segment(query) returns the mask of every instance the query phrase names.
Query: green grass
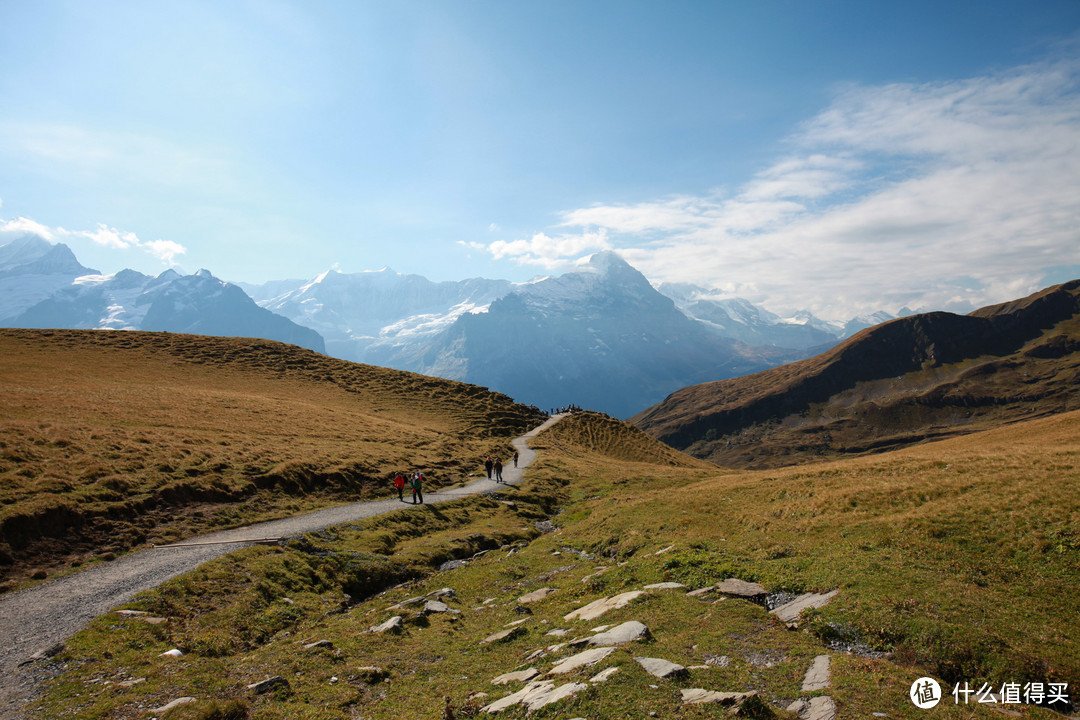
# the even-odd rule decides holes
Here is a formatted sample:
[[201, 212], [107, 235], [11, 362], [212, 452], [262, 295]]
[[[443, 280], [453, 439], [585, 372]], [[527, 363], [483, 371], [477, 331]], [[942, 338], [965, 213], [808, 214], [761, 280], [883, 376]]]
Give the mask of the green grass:
[[[516, 508], [485, 497], [373, 519], [282, 548], [251, 548], [218, 560], [139, 599], [133, 606], [170, 618], [164, 627], [106, 616], [75, 638], [57, 659], [66, 669], [44, 697], [42, 717], [126, 718], [185, 694], [200, 698], [174, 717], [207, 719], [231, 702], [238, 718], [373, 718], [438, 717], [447, 699], [460, 718], [514, 689], [490, 685], [491, 677], [533, 665], [542, 670], [568, 650], [528, 663], [530, 652], [562, 640], [543, 634], [552, 627], [570, 628], [568, 639], [630, 618], [648, 624], [654, 638], [565, 679], [583, 682], [608, 664], [621, 668], [612, 679], [530, 717], [717, 717], [717, 708], [681, 706], [679, 687], [760, 692], [777, 717], [799, 696], [803, 674], [828, 641], [838, 637], [892, 654], [885, 660], [834, 653], [831, 689], [842, 717], [928, 717], [906, 699], [911, 682], [926, 673], [938, 677], [949, 692], [953, 682], [1080, 682], [1080, 606], [1073, 590], [1080, 578], [1079, 416], [1072, 414], [869, 458], [762, 473], [712, 470], [688, 459], [680, 466], [617, 458], [632, 435], [593, 415], [557, 425], [534, 443], [542, 453], [524, 488], [507, 488]], [[670, 579], [697, 587], [730, 576], [759, 581], [774, 591], [840, 590], [831, 604], [806, 616], [805, 630], [791, 632], [751, 602], [693, 598], [676, 591], [656, 591], [593, 622], [563, 621], [563, 615], [597, 598]], [[444, 587], [456, 591], [449, 603], [461, 615], [406, 616], [406, 634], [395, 638], [364, 633], [396, 612], [391, 604]], [[693, 671], [683, 680], [652, 679], [632, 660], [635, 655], [661, 657], [690, 667], [725, 655], [728, 666]], [[999, 717], [983, 706], [956, 707], [948, 696], [934, 717]], [[524, 617], [526, 633], [508, 642], [481, 646], [480, 639]], [[246, 685], [276, 675], [289, 679], [289, 690], [255, 697]], [[457, 571], [432, 573], [439, 562], [495, 547]], [[558, 591], [521, 613], [517, 597], [545, 585]], [[539, 535], [532, 521], [551, 514], [558, 531]], [[385, 668], [387, 678], [376, 681], [358, 669], [371, 664]], [[122, 690], [104, 679], [140, 678], [146, 681]], [[156, 656], [175, 645], [189, 653], [173, 660]], [[1048, 709], [1022, 708], [1027, 717], [1056, 717]], [[303, 650], [304, 644], [329, 639], [333, 649]], [[524, 718], [524, 710], [511, 709], [503, 717]]]

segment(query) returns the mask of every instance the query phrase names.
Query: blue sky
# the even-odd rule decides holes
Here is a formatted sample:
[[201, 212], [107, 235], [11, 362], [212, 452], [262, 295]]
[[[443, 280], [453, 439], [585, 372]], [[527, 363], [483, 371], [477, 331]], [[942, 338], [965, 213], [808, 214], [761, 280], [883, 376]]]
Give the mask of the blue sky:
[[481, 276], [518, 280], [566, 270], [597, 249], [615, 249], [652, 279], [691, 282], [748, 298], [779, 312], [805, 308], [835, 320], [875, 309], [969, 309], [1080, 275], [1080, 2], [803, 2], [483, 2], [39, 2], [0, 2], [0, 227], [8, 234], [30, 228], [72, 247], [83, 263], [111, 273], [127, 266], [155, 274], [171, 264], [246, 282], [311, 277], [332, 266], [351, 272], [388, 266], [439, 280]]

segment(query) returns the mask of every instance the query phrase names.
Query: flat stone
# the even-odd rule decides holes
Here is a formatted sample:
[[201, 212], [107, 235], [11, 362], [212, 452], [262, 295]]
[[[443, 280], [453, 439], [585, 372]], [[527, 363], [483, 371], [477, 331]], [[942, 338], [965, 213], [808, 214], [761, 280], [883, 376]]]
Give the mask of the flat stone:
[[548, 636], [562, 637], [568, 634], [569, 630], [559, 628], [555, 628], [544, 634]]
[[142, 611], [126, 609], [117, 610], [117, 614], [124, 617], [137, 617], [146, 616], [150, 614], [150, 613], [146, 611]]
[[676, 548], [674, 545], [671, 545], [656, 551], [653, 555], [660, 555], [668, 552]]
[[419, 596], [411, 598], [402, 601], [390, 607], [389, 609], [398, 609], [407, 607], [412, 605], [421, 603], [426, 601], [426, 598], [423, 596]]
[[264, 680], [248, 685], [247, 688], [257, 694], [264, 694], [272, 691], [279, 687], [290, 688], [289, 680], [281, 676], [274, 676]]
[[590, 629], [591, 632], [596, 633], [604, 632], [613, 626], [609, 625], [601, 625]]
[[593, 578], [597, 577], [603, 574], [608, 571], [611, 567], [602, 567], [597, 569], [597, 571], [593, 573], [582, 578], [582, 583], [586, 583]]
[[449, 587], [445, 587], [428, 594], [426, 597], [440, 598], [443, 597], [455, 597], [455, 591]]
[[493, 634], [480, 641], [480, 644], [489, 644], [499, 642], [508, 641], [521, 635], [526, 632], [525, 628], [519, 626], [500, 631]]
[[839, 592], [835, 590], [825, 594], [809, 593], [801, 595], [794, 600], [771, 611], [772, 614], [784, 623], [793, 623], [797, 622], [802, 611], [811, 608], [817, 608], [825, 605]]
[[830, 670], [830, 657], [827, 655], [821, 655], [816, 657], [806, 674], [801, 688], [803, 692], [811, 692], [824, 689], [829, 686], [831, 677]]
[[145, 677], [138, 678], [122, 681], [116, 684], [122, 687], [129, 688], [146, 681]]
[[644, 624], [637, 621], [628, 621], [611, 629], [588, 638], [572, 641], [571, 645], [607, 646], [624, 644], [638, 640], [650, 638], [650, 631]]
[[598, 683], [603, 682], [609, 679], [619, 671], [619, 669], [616, 665], [615, 667], [610, 667], [606, 669], [589, 679], [589, 682], [594, 683]]
[[157, 715], [163, 714], [175, 708], [198, 701], [193, 697], [180, 697], [163, 706], [149, 710], [149, 713]]
[[160, 654], [159, 657], [179, 657], [183, 656], [183, 652], [177, 648], [173, 648]]
[[564, 699], [571, 697], [578, 692], [589, 687], [583, 683], [568, 683], [541, 694], [531, 697], [525, 698], [522, 702], [528, 709], [530, 713], [535, 711], [543, 707], [557, 702]]
[[682, 704], [719, 704], [725, 706], [738, 705], [757, 693], [752, 692], [746, 693], [712, 691], [698, 688], [681, 689]]
[[818, 696], [810, 699], [799, 713], [799, 720], [835, 720], [836, 716], [836, 707], [832, 698], [825, 696]]
[[531, 667], [525, 670], [514, 672], [506, 673], [495, 678], [491, 682], [492, 684], [499, 685], [507, 684], [511, 682], [527, 682], [540, 674], [536, 668]]
[[542, 601], [555, 592], [557, 591], [552, 588], [545, 587], [534, 591], [518, 598], [519, 603], [527, 604]]
[[560, 662], [547, 672], [548, 675], [556, 675], [568, 673], [580, 667], [590, 666], [595, 664], [606, 658], [617, 649], [614, 647], [600, 647], [590, 649], [577, 654]]
[[446, 613], [450, 611], [450, 607], [446, 604], [440, 601], [434, 600], [429, 600], [425, 602], [423, 610], [424, 613]]
[[680, 676], [686, 674], [685, 667], [663, 659], [642, 657], [633, 658], [651, 675], [661, 678], [667, 678]]
[[531, 619], [527, 617], [519, 620], [513, 621], [504, 625], [507, 627], [512, 627], [520, 625], [529, 621]]
[[769, 594], [768, 591], [760, 584], [753, 582], [749, 582], [734, 578], [730, 578], [718, 583], [714, 586], [715, 590], [724, 594], [747, 598], [753, 598]]
[[402, 616], [394, 616], [381, 624], [370, 628], [369, 632], [376, 633], [384, 633], [388, 632], [394, 634], [402, 632], [403, 628], [403, 620]]
[[490, 714], [494, 714], [518, 704], [525, 705], [531, 713], [540, 708], [566, 698], [587, 687], [586, 685], [578, 683], [570, 683], [556, 687], [553, 681], [532, 681], [521, 690], [481, 708], [481, 711]]
[[631, 591], [608, 598], [601, 598], [564, 616], [564, 620], [568, 621], [573, 619], [590, 620], [597, 618], [610, 610], [623, 607], [635, 599], [643, 595], [645, 591]]
[[663, 582], [644, 586], [644, 590], [656, 590], [679, 589], [687, 587], [680, 583], [674, 582]]
[[714, 584], [709, 586], [693, 590], [688, 592], [687, 595], [691, 597], [700, 597], [712, 592], [715, 591], [716, 587]]
[[321, 648], [330, 649], [334, 648], [332, 641], [326, 640], [325, 639], [309, 643], [303, 646], [304, 650], [323, 649]]

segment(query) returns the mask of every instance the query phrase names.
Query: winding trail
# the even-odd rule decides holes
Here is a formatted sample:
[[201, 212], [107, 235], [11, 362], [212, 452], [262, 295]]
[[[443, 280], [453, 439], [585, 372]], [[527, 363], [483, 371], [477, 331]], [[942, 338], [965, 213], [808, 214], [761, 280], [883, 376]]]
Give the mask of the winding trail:
[[[93, 619], [114, 609], [138, 593], [151, 589], [208, 561], [262, 538], [291, 536], [402, 509], [402, 501], [391, 498], [350, 504], [192, 538], [184, 542], [222, 543], [146, 549], [30, 589], [0, 596], [0, 718], [15, 720], [24, 717], [21, 709], [32, 695], [41, 674], [29, 660], [35, 656], [54, 654], [51, 650], [84, 627]], [[521, 482], [523, 470], [535, 460], [536, 454], [526, 442], [565, 416], [556, 414], [538, 427], [511, 442], [519, 454], [519, 466], [514, 468], [511, 461], [503, 471], [504, 483], [513, 485]], [[437, 504], [470, 495], [494, 492], [499, 486], [495, 481], [482, 478], [463, 487], [424, 493], [425, 504]]]

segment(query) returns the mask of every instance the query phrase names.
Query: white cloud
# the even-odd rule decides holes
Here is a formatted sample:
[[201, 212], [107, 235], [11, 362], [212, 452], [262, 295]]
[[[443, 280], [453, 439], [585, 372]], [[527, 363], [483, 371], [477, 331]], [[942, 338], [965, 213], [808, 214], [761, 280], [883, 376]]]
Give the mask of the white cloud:
[[18, 217], [9, 221], [0, 221], [0, 232], [9, 233], [28, 233], [35, 234], [47, 240], [51, 241], [54, 237], [53, 232], [47, 227], [25, 217]]
[[571, 267], [582, 255], [604, 250], [608, 250], [612, 247], [607, 238], [607, 229], [596, 231], [586, 231], [579, 234], [561, 235], [551, 237], [544, 233], [537, 233], [527, 240], [495, 241], [483, 247], [497, 259], [509, 258], [520, 264], [537, 265], [551, 270]]
[[846, 88], [827, 109], [804, 124], [790, 140], [795, 152], [762, 171], [735, 192], [671, 197], [635, 204], [596, 205], [563, 213], [558, 228], [580, 233], [488, 244], [492, 255], [555, 268], [583, 252], [614, 247], [651, 278], [729, 289], [782, 311], [803, 307], [835, 319], [871, 310], [909, 307], [963, 309], [1017, 297], [1039, 288], [1047, 268], [1080, 265], [1080, 61], [1019, 68], [1009, 73], [952, 82]]
[[118, 250], [140, 249], [150, 254], [170, 266], [175, 266], [176, 257], [187, 252], [184, 246], [174, 241], [160, 239], [149, 241], [141, 241], [134, 232], [119, 230], [102, 223], [98, 224], [94, 231], [72, 231], [61, 227], [51, 228], [24, 217], [19, 217], [8, 221], [0, 220], [0, 233], [31, 233], [51, 242], [56, 242], [72, 238], [85, 238], [100, 246]]

